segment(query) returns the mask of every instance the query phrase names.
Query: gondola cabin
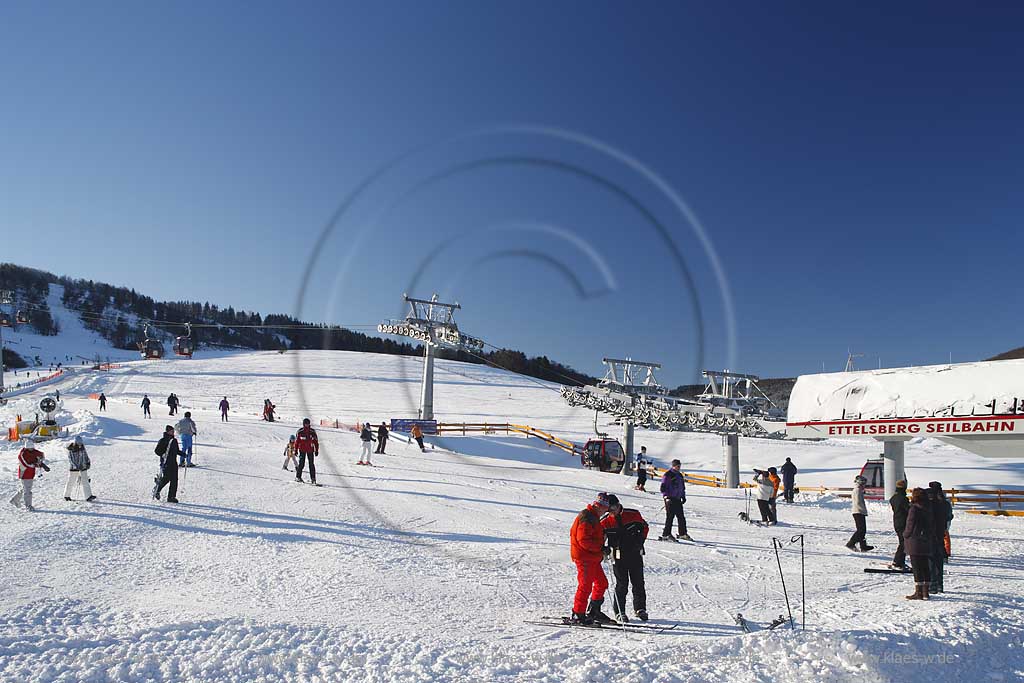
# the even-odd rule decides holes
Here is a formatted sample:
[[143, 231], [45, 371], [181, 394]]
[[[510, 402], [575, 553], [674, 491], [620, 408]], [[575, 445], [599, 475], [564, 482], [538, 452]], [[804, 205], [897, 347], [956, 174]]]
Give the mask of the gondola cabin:
[[584, 447], [584, 452], [581, 458], [581, 464], [586, 468], [599, 470], [605, 472], [620, 473], [625, 459], [624, 452], [619, 442], [614, 439], [601, 438], [589, 440]]
[[19, 324], [30, 324], [30, 319], [27, 313], [23, 311], [19, 310], [16, 314], [16, 322]]
[[190, 336], [179, 336], [175, 338], [174, 351], [177, 356], [191, 358], [195, 349], [195, 345]]
[[7, 327], [11, 327], [12, 325], [11, 317], [8, 314], [0, 312], [0, 326]]
[[165, 350], [163, 345], [159, 340], [153, 339], [147, 339], [139, 343], [139, 348], [142, 358], [147, 359], [158, 359], [163, 358]]

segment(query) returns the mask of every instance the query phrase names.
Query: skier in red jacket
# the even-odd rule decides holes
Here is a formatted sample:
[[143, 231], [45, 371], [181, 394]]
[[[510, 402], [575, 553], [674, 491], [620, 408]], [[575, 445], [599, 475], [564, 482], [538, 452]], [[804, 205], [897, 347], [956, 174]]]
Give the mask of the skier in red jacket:
[[296, 481], [303, 482], [302, 474], [307, 458], [309, 467], [310, 482], [315, 485], [316, 483], [316, 473], [314, 459], [318, 455], [319, 449], [318, 437], [316, 431], [311, 427], [309, 418], [303, 419], [303, 427], [297, 432], [295, 442], [295, 448], [299, 455], [298, 464], [296, 468]]
[[604, 531], [599, 520], [609, 510], [609, 493], [599, 493], [595, 501], [579, 513], [575, 519], [570, 532], [571, 557], [577, 568], [577, 586], [572, 609], [572, 619], [574, 623], [589, 624], [597, 621], [603, 623], [613, 623], [613, 620], [601, 611], [605, 593], [609, 585], [607, 578], [601, 566], [604, 556]]
[[19, 465], [17, 473], [21, 486], [15, 495], [9, 501], [17, 507], [21, 507], [23, 502], [25, 508], [29, 511], [34, 511], [32, 504], [32, 489], [36, 474], [37, 467], [49, 472], [50, 468], [45, 461], [44, 454], [35, 448], [34, 440], [30, 438], [25, 438], [23, 447], [19, 453], [18, 458]]

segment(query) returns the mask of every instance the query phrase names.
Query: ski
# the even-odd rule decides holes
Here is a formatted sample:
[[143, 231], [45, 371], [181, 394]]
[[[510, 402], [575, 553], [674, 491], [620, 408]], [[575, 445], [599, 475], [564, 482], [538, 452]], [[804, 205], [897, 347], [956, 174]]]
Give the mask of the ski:
[[780, 614], [779, 617], [774, 620], [767, 626], [767, 630], [773, 630], [779, 626], [786, 623], [790, 621], [785, 615]]
[[606, 624], [597, 623], [585, 624], [571, 621], [569, 617], [542, 617], [538, 620], [527, 620], [523, 623], [546, 626], [611, 631], [619, 631], [626, 630], [641, 633], [655, 634], [673, 630], [676, 625], [661, 626], [646, 624], [636, 624], [632, 622], [621, 623], [617, 622]]
[[895, 574], [912, 574], [912, 569], [895, 569], [884, 567], [867, 567], [862, 570], [866, 573]]

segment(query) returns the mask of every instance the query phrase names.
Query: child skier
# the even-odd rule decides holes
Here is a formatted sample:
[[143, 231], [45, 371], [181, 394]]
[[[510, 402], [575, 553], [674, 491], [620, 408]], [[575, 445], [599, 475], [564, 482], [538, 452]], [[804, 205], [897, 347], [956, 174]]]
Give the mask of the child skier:
[[83, 494], [88, 502], [95, 500], [96, 496], [92, 494], [88, 472], [92, 465], [81, 436], [76, 436], [73, 442], [67, 446], [69, 463], [69, 474], [64, 493], [64, 498], [67, 502], [72, 500], [71, 495], [77, 484], [81, 485]]
[[50, 469], [42, 452], [36, 449], [34, 440], [30, 438], [25, 438], [23, 447], [19, 453], [18, 458], [19, 465], [17, 473], [21, 486], [10, 501], [15, 507], [21, 507], [23, 502], [25, 507], [28, 511], [34, 511], [32, 504], [32, 492], [37, 466], [49, 473]]
[[297, 460], [295, 443], [296, 435], [291, 435], [284, 451], [285, 460], [283, 466], [286, 471], [291, 471], [288, 466], [290, 462], [297, 468]]

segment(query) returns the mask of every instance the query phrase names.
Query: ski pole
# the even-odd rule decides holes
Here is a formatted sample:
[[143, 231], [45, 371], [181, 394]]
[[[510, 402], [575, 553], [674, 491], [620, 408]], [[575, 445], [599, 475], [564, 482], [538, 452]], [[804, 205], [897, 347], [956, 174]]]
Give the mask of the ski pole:
[[804, 535], [802, 534], [792, 536], [790, 543], [795, 543], [798, 538], [800, 542], [801, 556], [801, 596], [802, 626], [802, 630], [806, 630], [806, 601], [805, 578], [804, 549]]
[[784, 576], [781, 565], [781, 560], [779, 554], [779, 550], [782, 546], [781, 542], [773, 536], [772, 543], [775, 552], [780, 573], [780, 577], [783, 589], [788, 613], [791, 626], [793, 625], [793, 619], [788, 596], [788, 592], [785, 583]]

